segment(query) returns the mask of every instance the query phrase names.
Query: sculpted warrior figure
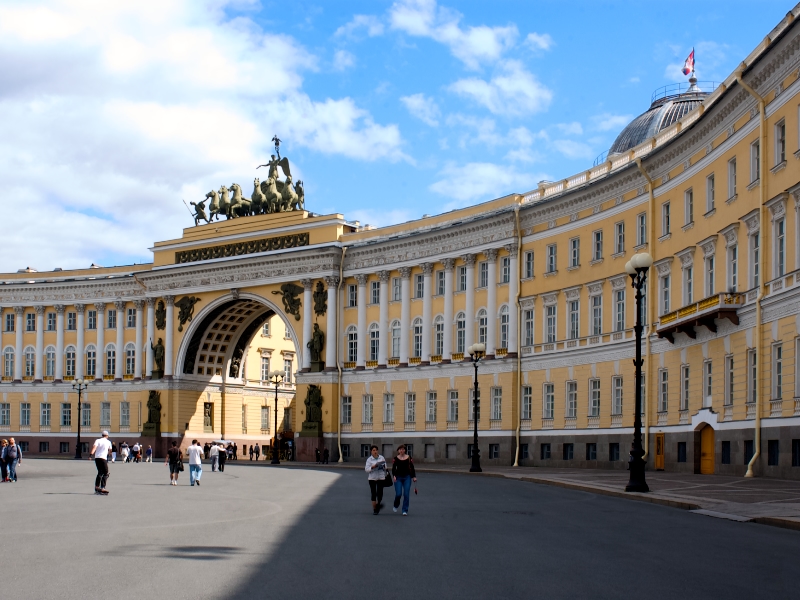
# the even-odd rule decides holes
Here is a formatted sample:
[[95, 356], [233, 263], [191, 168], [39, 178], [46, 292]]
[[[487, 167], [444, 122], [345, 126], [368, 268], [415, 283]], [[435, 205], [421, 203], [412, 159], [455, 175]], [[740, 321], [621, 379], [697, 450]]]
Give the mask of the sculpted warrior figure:
[[153, 351], [155, 371], [164, 372], [165, 358], [165, 351], [163, 343], [160, 337], [155, 345], [153, 345], [151, 340], [151, 350]]
[[150, 390], [147, 403], [148, 415], [147, 423], [160, 423], [162, 406], [160, 402], [160, 392], [154, 390]]
[[317, 323], [315, 323], [312, 335], [312, 338], [307, 344], [311, 354], [311, 358], [313, 362], [317, 362], [321, 361], [321, 357], [324, 344], [324, 334]]
[[197, 226], [200, 220], [205, 220], [208, 224], [210, 221], [205, 212], [205, 200], [204, 200], [197, 203], [189, 201], [191, 205], [195, 206], [196, 212], [194, 216], [195, 220], [195, 225]]
[[322, 396], [319, 386], [311, 384], [308, 389], [307, 396], [304, 402], [306, 409], [306, 421], [311, 422], [318, 422], [322, 420], [322, 413], [321, 409], [322, 403]]
[[166, 326], [166, 310], [164, 302], [161, 300], [159, 300], [156, 307], [155, 314], [156, 328], [159, 330], [164, 330]]

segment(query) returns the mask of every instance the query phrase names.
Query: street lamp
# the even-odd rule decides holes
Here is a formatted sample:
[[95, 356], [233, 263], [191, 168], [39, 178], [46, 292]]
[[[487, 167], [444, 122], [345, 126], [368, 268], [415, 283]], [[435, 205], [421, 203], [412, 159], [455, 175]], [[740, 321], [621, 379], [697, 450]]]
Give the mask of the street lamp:
[[636, 357], [634, 361], [635, 371], [635, 410], [633, 447], [630, 453], [630, 473], [629, 482], [625, 489], [628, 492], [650, 492], [645, 479], [645, 462], [643, 458], [645, 452], [642, 446], [642, 421], [641, 417], [642, 407], [642, 369], [643, 363], [641, 346], [643, 330], [642, 315], [642, 290], [646, 282], [648, 271], [653, 262], [653, 258], [647, 253], [636, 253], [624, 267], [632, 281], [632, 286], [636, 291], [635, 299], [636, 311], [635, 330], [636, 346]]
[[78, 395], [77, 426], [77, 442], [75, 456], [74, 458], [78, 460], [82, 459], [81, 446], [81, 400], [82, 392], [87, 390], [89, 383], [81, 378], [77, 378], [72, 385], [73, 389], [77, 391]]
[[273, 441], [273, 448], [271, 464], [280, 464], [278, 453], [278, 434], [277, 430], [278, 426], [278, 388], [284, 379], [285, 373], [279, 370], [274, 370], [269, 373], [269, 379], [275, 387], [275, 427]]
[[478, 409], [479, 405], [478, 386], [478, 362], [485, 357], [485, 345], [481, 343], [476, 343], [466, 349], [474, 366], [474, 383], [473, 406], [474, 436], [472, 454], [472, 463], [469, 472], [482, 472], [480, 464], [480, 453], [478, 445]]

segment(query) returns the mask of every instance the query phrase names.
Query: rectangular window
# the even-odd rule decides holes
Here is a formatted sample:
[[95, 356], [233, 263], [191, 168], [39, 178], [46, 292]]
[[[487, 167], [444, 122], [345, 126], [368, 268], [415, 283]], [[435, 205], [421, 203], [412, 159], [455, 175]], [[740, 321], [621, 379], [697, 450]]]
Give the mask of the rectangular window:
[[600, 413], [600, 379], [591, 379], [589, 382], [589, 417], [599, 417]]
[[688, 410], [688, 405], [690, 394], [690, 365], [682, 365], [681, 367], [680, 410]]
[[71, 404], [67, 403], [61, 403], [61, 414], [60, 425], [63, 427], [71, 427]]
[[622, 415], [623, 399], [623, 382], [622, 377], [612, 377], [612, 414], [617, 415]]
[[540, 460], [549, 460], [551, 457], [551, 443], [541, 443], [540, 446]]
[[360, 457], [362, 458], [366, 458], [370, 456], [371, 454], [370, 444], [360, 444]]
[[73, 312], [67, 312], [67, 330], [73, 331], [77, 329], [77, 313]]
[[394, 394], [384, 394], [384, 408], [383, 423], [394, 423]]
[[573, 460], [574, 456], [574, 443], [565, 443], [562, 447], [562, 459], [566, 461], [567, 460]]
[[642, 213], [637, 216], [637, 246], [641, 246], [647, 243], [646, 215], [646, 213]]
[[693, 267], [690, 266], [684, 269], [684, 305], [687, 305], [693, 302]]
[[527, 385], [522, 387], [522, 408], [521, 406], [522, 414], [521, 418], [524, 420], [528, 420], [531, 419], [532, 411], [532, 387]]
[[592, 316], [592, 328], [591, 335], [597, 336], [602, 334], [602, 295], [591, 296]]
[[666, 202], [662, 204], [662, 237], [671, 233], [670, 212], [670, 202]]
[[80, 424], [82, 428], [91, 428], [91, 405], [88, 403], [83, 403], [81, 406], [81, 424]]
[[577, 382], [573, 381], [569, 381], [566, 385], [566, 418], [575, 418], [577, 415]]
[[556, 255], [557, 247], [554, 243], [553, 245], [547, 245], [547, 272], [552, 273], [556, 271]]
[[754, 454], [754, 440], [744, 440], [744, 464], [748, 465], [752, 458]]
[[569, 311], [569, 335], [570, 339], [577, 339], [579, 336], [579, 301], [571, 301], [568, 303]]
[[394, 322], [391, 331], [391, 336], [392, 352], [391, 357], [395, 358], [399, 357], [400, 351], [400, 327], [398, 322]]
[[754, 288], [759, 286], [759, 267], [760, 237], [758, 232], [751, 236], [751, 273], [752, 287]]
[[445, 273], [442, 269], [436, 272], [436, 295], [441, 296], [445, 295]]
[[20, 403], [20, 426], [30, 426], [31, 408], [31, 404], [27, 402]]
[[556, 305], [546, 306], [546, 337], [547, 335], [546, 343], [554, 343], [556, 340]]
[[423, 298], [424, 294], [424, 274], [415, 274], [414, 297], [417, 298]]
[[405, 422], [411, 423], [416, 422], [416, 393], [405, 393]]
[[86, 328], [90, 330], [97, 329], [97, 310], [88, 310], [87, 313], [87, 317], [86, 321], [87, 323]]
[[131, 328], [136, 328], [136, 308], [128, 308], [126, 312], [126, 327]]
[[270, 329], [270, 322], [268, 319], [262, 326], [262, 336], [266, 337], [270, 337], [271, 336]]
[[738, 246], [734, 245], [728, 249], [729, 261], [729, 284], [730, 290], [734, 292], [738, 291]]
[[594, 261], [601, 260], [603, 256], [602, 253], [602, 248], [603, 242], [602, 235], [602, 231], [595, 231], [592, 235], [593, 242], [592, 251], [592, 260]]
[[534, 254], [531, 250], [525, 253], [524, 258], [524, 278], [534, 278]]
[[620, 461], [619, 448], [619, 443], [609, 443], [609, 461]]
[[115, 329], [117, 322], [117, 311], [113, 309], [109, 309], [107, 312], [107, 329]]
[[380, 302], [380, 281], [370, 281], [370, 304], [374, 305], [378, 305]]
[[271, 410], [269, 406], [261, 406], [261, 431], [270, 431], [271, 415]]
[[284, 361], [284, 383], [291, 384], [293, 380], [293, 359], [287, 357]]
[[0, 426], [6, 427], [10, 427], [11, 421], [11, 414], [10, 403], [0, 403]]
[[267, 356], [261, 356], [261, 381], [269, 381], [270, 373], [270, 358]]
[[618, 254], [625, 252], [624, 241], [624, 222], [619, 222], [615, 224], [615, 253]]
[[773, 440], [768, 440], [767, 447], [768, 452], [767, 461], [768, 466], [779, 466], [779, 440], [775, 439]]
[[668, 412], [668, 371], [665, 369], [659, 371], [659, 393], [658, 412]]
[[54, 377], [55, 371], [55, 360], [56, 354], [54, 349], [48, 348], [45, 352], [45, 375], [48, 377]]
[[580, 264], [580, 242], [579, 238], [573, 238], [569, 240], [570, 252], [570, 267], [578, 267]]
[[728, 199], [733, 198], [737, 193], [736, 170], [736, 159], [734, 158], [728, 162]]
[[713, 211], [715, 208], [715, 178], [714, 173], [706, 177], [706, 213]]
[[26, 316], [26, 332], [36, 332], [36, 315], [32, 313], [28, 313]]
[[401, 301], [401, 279], [397, 277], [392, 278], [392, 301]]
[[524, 346], [532, 346], [534, 343], [534, 310], [525, 310], [523, 313], [523, 319], [524, 327], [525, 339]]
[[502, 420], [502, 388], [498, 387], [492, 387], [491, 410], [491, 420]]
[[370, 349], [369, 360], [374, 361], [378, 360], [380, 344], [380, 331], [377, 326], [374, 328], [370, 328], [369, 333]]
[[734, 358], [732, 354], [725, 357], [725, 398], [724, 405], [733, 405], [735, 372], [734, 367]]
[[800, 439], [792, 439], [792, 467], [800, 467]]
[[357, 307], [357, 285], [347, 285], [347, 307]]
[[510, 271], [510, 257], [506, 256], [501, 258], [501, 276], [500, 283], [509, 283], [511, 274]]
[[101, 407], [100, 426], [107, 428], [111, 426], [111, 407], [110, 402], [102, 402]]
[[712, 361], [708, 360], [704, 362], [704, 406], [708, 407], [712, 405], [713, 385], [713, 374]]
[[130, 427], [130, 403], [126, 401], [120, 403], [120, 427]]
[[69, 453], [70, 451], [69, 446], [69, 442], [60, 442], [59, 445], [60, 453]]
[[731, 464], [731, 446], [730, 441], [721, 441], [721, 464]]
[[489, 444], [489, 459], [498, 459], [499, 457], [499, 444]]
[[782, 277], [785, 273], [785, 219], [780, 219], [775, 224], [775, 277]]
[[714, 295], [715, 291], [715, 258], [713, 255], [706, 258], [705, 262], [706, 266], [706, 296], [708, 297]]
[[677, 463], [686, 463], [686, 442], [677, 442]]
[[597, 460], [597, 447], [596, 443], [586, 443], [586, 460], [593, 460], [591, 461]]
[[544, 384], [543, 405], [543, 419], [552, 419], [554, 412], [554, 384], [550, 383]]
[[51, 423], [51, 403], [41, 403], [40, 406], [40, 426], [50, 427]]
[[465, 291], [467, 286], [467, 266], [458, 266], [458, 291]]
[[426, 401], [427, 405], [426, 412], [426, 421], [434, 423], [437, 421], [437, 391], [428, 391], [426, 395]]
[[529, 446], [526, 442], [525, 444], [520, 444], [520, 459], [524, 460], [529, 459]]
[[757, 141], [750, 145], [750, 156], [751, 178], [750, 176], [751, 183], [760, 180], [760, 155], [759, 151], [760, 145], [758, 141]]
[[48, 312], [46, 320], [46, 327], [47, 331], [56, 331], [56, 313]]
[[372, 394], [367, 394], [363, 396], [362, 423], [371, 424], [373, 423], [374, 411], [374, 403]]
[[617, 290], [615, 293], [615, 331], [623, 331], [625, 328], [625, 290]]
[[341, 424], [350, 424], [352, 421], [352, 396], [343, 396], [341, 400]]
[[786, 158], [786, 130], [785, 121], [781, 120], [775, 127], [775, 166], [785, 162]]
[[773, 394], [772, 399], [781, 400], [783, 396], [783, 360], [782, 345], [778, 344], [773, 347]]
[[15, 315], [12, 313], [7, 313], [5, 316], [5, 332], [15, 332]]
[[448, 421], [454, 422], [458, 421], [458, 390], [450, 390], [448, 393]]
[[484, 261], [479, 263], [479, 267], [478, 288], [484, 288], [488, 286], [488, 262]]

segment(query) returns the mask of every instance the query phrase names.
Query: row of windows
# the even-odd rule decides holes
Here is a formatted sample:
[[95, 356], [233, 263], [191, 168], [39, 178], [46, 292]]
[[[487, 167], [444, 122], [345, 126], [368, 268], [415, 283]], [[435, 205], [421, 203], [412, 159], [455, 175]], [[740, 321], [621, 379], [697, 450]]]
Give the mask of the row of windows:
[[[270, 377], [270, 356], [261, 356], [261, 362], [260, 366], [261, 370], [260, 377], [261, 375], [261, 381], [269, 381]], [[288, 358], [284, 358], [283, 364], [284, 366], [284, 383], [292, 383], [293, 371], [293, 359]]]
[[[395, 393], [384, 393], [382, 401], [382, 405], [377, 407], [382, 410], [383, 423], [395, 423]], [[425, 403], [422, 407], [426, 422], [437, 422], [437, 391], [428, 391], [425, 395]], [[497, 421], [502, 420], [502, 387], [491, 387], [490, 420]], [[447, 394], [446, 407], [447, 421], [453, 422], [458, 421], [459, 413], [459, 390], [449, 390]], [[406, 393], [404, 397], [403, 416], [405, 422], [417, 422], [417, 393]], [[374, 419], [375, 403], [373, 394], [364, 394], [362, 398], [362, 423], [371, 424]], [[352, 422], [352, 409], [353, 405], [352, 396], [341, 396], [341, 423], [347, 424]], [[474, 389], [469, 389], [469, 405], [468, 416], [471, 420], [473, 416], [473, 405]], [[480, 389], [478, 395], [477, 416], [480, 420]]]
[[[33, 313], [25, 313], [24, 318], [25, 332], [36, 332], [36, 315]], [[57, 316], [55, 312], [48, 312], [45, 316], [45, 327], [46, 331], [56, 331], [57, 327]], [[92, 330], [97, 329], [97, 310], [89, 310], [86, 314], [86, 329]], [[113, 309], [106, 310], [106, 328], [111, 329], [117, 328], [117, 311]], [[77, 312], [66, 312], [66, 330], [77, 330]], [[136, 309], [130, 308], [126, 310], [126, 327], [131, 328], [136, 328]], [[8, 312], [5, 316], [5, 332], [14, 332], [16, 328], [15, 321], [15, 314]]]
[[[76, 374], [76, 347], [67, 345], [64, 352], [64, 366], [65, 376], [73, 378]], [[35, 377], [35, 349], [29, 346], [23, 350], [23, 377]], [[3, 374], [5, 378], [13, 378], [15, 369], [15, 351], [13, 347], [6, 347], [3, 352]], [[84, 375], [91, 376], [96, 375], [97, 365], [97, 353], [95, 345], [88, 345], [84, 353], [86, 370]], [[55, 376], [56, 356], [56, 351], [54, 347], [50, 346], [44, 350], [44, 376], [51, 377]], [[105, 350], [106, 367], [105, 375], [116, 375], [116, 349], [114, 344], [108, 344]], [[125, 346], [125, 375], [133, 375], [135, 371], [135, 363], [136, 353], [134, 344], [130, 343]]]
[[[40, 403], [39, 408], [39, 425], [45, 427], [51, 426], [53, 407], [52, 403]], [[59, 426], [68, 427], [72, 426], [72, 405], [68, 403], [60, 403]], [[111, 427], [111, 404], [107, 402], [100, 402], [99, 427]], [[91, 403], [82, 402], [81, 407], [81, 427], [91, 427], [92, 419]], [[20, 426], [31, 426], [31, 403], [23, 402], [20, 406]], [[120, 427], [130, 427], [130, 402], [120, 402]], [[0, 426], [10, 426], [11, 416], [10, 404], [3, 402], [0, 406]]]

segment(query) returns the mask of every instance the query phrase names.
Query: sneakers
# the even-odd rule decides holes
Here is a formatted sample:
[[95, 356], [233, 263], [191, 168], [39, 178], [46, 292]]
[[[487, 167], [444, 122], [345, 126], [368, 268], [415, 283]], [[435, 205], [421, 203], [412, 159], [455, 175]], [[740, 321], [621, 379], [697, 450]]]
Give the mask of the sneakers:
[[105, 489], [101, 489], [100, 492], [101, 495], [108, 495], [109, 493], [109, 491]]
[[403, 512], [402, 515], [403, 516], [408, 516], [408, 513], [407, 512]]
[[200, 481], [199, 479], [195, 482], [199, 487], [200, 485]]
[[395, 514], [398, 510], [398, 507], [394, 506], [393, 507], [393, 511]]

